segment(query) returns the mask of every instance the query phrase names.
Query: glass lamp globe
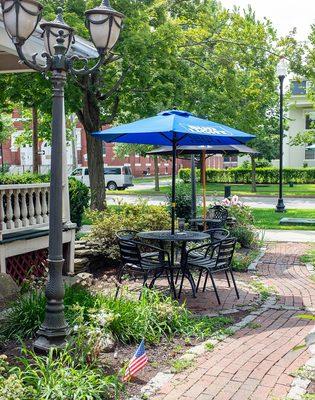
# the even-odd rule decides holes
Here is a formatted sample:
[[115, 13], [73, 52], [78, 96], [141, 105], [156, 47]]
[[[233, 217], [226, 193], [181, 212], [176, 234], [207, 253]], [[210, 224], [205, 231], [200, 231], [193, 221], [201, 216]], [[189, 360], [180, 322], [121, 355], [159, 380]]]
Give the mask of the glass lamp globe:
[[122, 13], [115, 11], [110, 5], [109, 0], [103, 0], [101, 5], [85, 12], [86, 18], [86, 24], [89, 30], [93, 43], [100, 53], [108, 52], [114, 47], [119, 37], [122, 26], [122, 21], [124, 17]]
[[55, 46], [57, 43], [57, 39], [60, 35], [61, 30], [62, 32], [62, 37], [65, 39], [63, 44], [66, 48], [66, 54], [69, 49], [71, 44], [74, 40], [74, 29], [67, 25], [63, 19], [62, 14], [62, 9], [58, 7], [57, 11], [57, 15], [54, 21], [49, 22], [45, 22], [40, 25], [43, 30], [44, 44], [46, 52], [53, 57], [55, 54]]
[[36, 28], [38, 23], [41, 18], [42, 12], [42, 5], [35, 0], [2, 0], [1, 3], [3, 14], [4, 25], [9, 36], [15, 44], [23, 44], [32, 34]]
[[282, 57], [281, 58], [277, 65], [277, 76], [279, 77], [283, 77], [287, 76], [288, 72], [287, 68], [287, 64], [286, 60]]

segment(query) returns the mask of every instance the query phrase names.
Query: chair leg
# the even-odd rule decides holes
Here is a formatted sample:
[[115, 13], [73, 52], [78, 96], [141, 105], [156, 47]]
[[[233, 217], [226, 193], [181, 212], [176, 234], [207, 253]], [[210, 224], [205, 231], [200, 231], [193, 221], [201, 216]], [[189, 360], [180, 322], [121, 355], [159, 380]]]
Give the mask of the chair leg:
[[236, 294], [238, 299], [240, 298], [236, 283], [233, 272], [232, 273], [232, 269], [230, 269], [230, 271], [232, 279]]
[[231, 287], [230, 280], [229, 281], [228, 271], [225, 271], [226, 278], [228, 283], [228, 286]]
[[183, 285], [185, 275], [184, 274], [183, 272], [182, 275], [179, 291], [178, 294], [178, 299], [180, 299], [180, 297]]
[[[123, 267], [118, 273], [117, 278], [117, 282], [120, 284], [121, 284], [122, 280], [123, 272]], [[117, 299], [120, 288], [120, 285], [119, 285], [117, 285], [115, 296], [115, 299]]]
[[179, 268], [176, 275], [175, 284], [177, 285], [178, 280], [180, 272], [180, 270]]
[[203, 287], [203, 292], [205, 292], [208, 278], [209, 272], [208, 274], [208, 270], [205, 277], [205, 279]]
[[198, 291], [199, 287], [203, 271], [201, 268], [200, 271], [196, 287], [196, 294]]
[[143, 280], [143, 285], [140, 292], [139, 296], [139, 300], [141, 300], [143, 288], [146, 287], [147, 287], [147, 282], [148, 276], [146, 275], [144, 275]]
[[219, 306], [221, 304], [217, 289], [212, 275], [213, 274], [209, 273], [212, 283], [215, 293]]

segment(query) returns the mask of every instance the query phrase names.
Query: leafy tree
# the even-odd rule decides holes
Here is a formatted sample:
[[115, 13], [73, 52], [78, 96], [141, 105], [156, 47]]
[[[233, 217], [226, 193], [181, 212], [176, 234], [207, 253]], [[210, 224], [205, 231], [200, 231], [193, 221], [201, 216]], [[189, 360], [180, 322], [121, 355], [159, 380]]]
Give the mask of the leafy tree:
[[1, 160], [1, 166], [2, 174], [4, 171], [4, 159], [3, 148], [3, 144], [5, 144], [11, 136], [14, 130], [13, 126], [12, 119], [9, 114], [5, 114], [4, 112], [1, 112], [0, 117], [0, 140]]
[[[173, 0], [112, 0], [113, 6], [126, 15], [123, 31], [114, 53], [99, 72], [77, 79], [69, 78], [66, 90], [66, 105], [68, 113], [75, 111], [87, 134], [88, 156], [92, 194], [91, 207], [101, 209], [104, 205], [105, 195], [103, 173], [103, 158], [102, 143], [95, 140], [90, 133], [101, 129], [104, 125], [129, 122], [136, 119], [153, 115], [162, 110], [175, 107], [186, 109], [198, 115], [218, 121], [257, 135], [256, 145], [266, 158], [267, 150], [276, 148], [277, 136], [268, 134], [274, 129], [274, 122], [266, 116], [268, 110], [276, 107], [277, 100], [275, 68], [278, 58], [275, 46], [276, 34], [269, 20], [258, 21], [251, 9], [243, 12], [237, 9], [228, 12], [216, 0], [184, 0], [180, 2]], [[85, 9], [95, 6], [100, 0], [67, 0], [63, 1], [44, 0], [45, 18], [52, 19], [58, 6], [64, 3], [64, 19], [74, 27], [79, 35], [89, 38], [83, 23]], [[287, 46], [291, 51], [294, 46], [290, 43], [281, 43], [281, 48]], [[48, 84], [41, 76], [43, 88]]]

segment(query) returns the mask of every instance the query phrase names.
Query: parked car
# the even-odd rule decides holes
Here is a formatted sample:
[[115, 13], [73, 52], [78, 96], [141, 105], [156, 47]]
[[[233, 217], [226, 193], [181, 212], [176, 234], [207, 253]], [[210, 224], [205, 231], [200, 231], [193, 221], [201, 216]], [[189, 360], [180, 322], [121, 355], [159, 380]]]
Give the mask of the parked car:
[[[129, 187], [133, 186], [133, 178], [132, 173], [130, 167], [126, 166], [105, 166], [104, 169], [104, 173], [105, 185], [108, 190], [123, 190]], [[89, 172], [88, 168], [84, 167], [78, 167], [69, 175], [74, 177], [90, 187]]]

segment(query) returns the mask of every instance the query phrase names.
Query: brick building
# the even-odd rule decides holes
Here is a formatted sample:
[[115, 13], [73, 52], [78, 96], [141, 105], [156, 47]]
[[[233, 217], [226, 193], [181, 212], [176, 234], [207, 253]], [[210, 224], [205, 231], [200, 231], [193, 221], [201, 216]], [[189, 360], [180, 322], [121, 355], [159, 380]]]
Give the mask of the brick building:
[[[8, 142], [3, 145], [3, 155], [4, 163], [9, 165], [11, 172], [20, 173], [32, 170], [32, 146], [26, 145], [19, 147], [15, 144], [16, 138], [23, 130], [23, 123], [17, 110], [12, 114], [15, 131]], [[130, 167], [134, 176], [142, 176], [145, 174], [154, 174], [154, 158], [149, 156], [143, 157], [137, 154], [131, 155], [126, 154], [124, 159], [118, 159], [115, 154], [114, 149], [114, 144], [110, 143], [103, 143], [104, 165], [113, 166], [124, 165]], [[69, 174], [73, 170], [75, 165], [80, 166], [87, 166], [87, 151], [86, 136], [82, 127], [78, 123], [74, 133], [75, 141], [67, 143], [67, 162]], [[221, 169], [237, 165], [237, 157], [222, 157], [220, 154], [207, 158], [207, 167]], [[39, 146], [40, 171], [43, 173], [48, 172], [50, 168], [51, 150], [49, 143], [40, 141]], [[172, 170], [171, 159], [158, 158], [160, 175], [170, 175]], [[177, 169], [190, 167], [190, 160], [177, 159]], [[75, 153], [76, 161], [73, 160]]]

